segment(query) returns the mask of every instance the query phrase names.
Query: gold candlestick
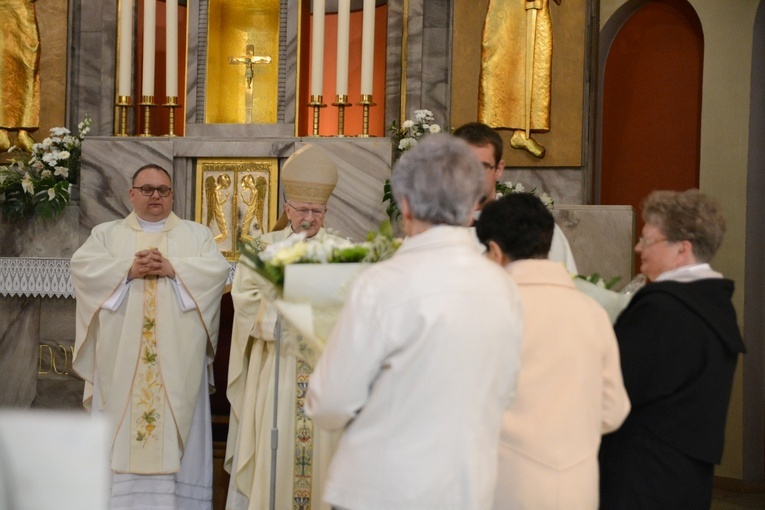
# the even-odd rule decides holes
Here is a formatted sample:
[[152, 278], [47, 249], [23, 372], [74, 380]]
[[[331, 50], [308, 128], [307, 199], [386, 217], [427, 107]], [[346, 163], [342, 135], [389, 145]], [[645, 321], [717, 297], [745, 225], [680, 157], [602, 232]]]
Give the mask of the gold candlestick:
[[310, 101], [308, 106], [313, 108], [313, 125], [312, 136], [319, 136], [319, 129], [320, 109], [328, 106], [323, 103], [323, 99], [322, 95], [310, 95]]
[[166, 96], [166, 103], [161, 106], [169, 108], [169, 127], [168, 134], [164, 136], [172, 137], [176, 136], [174, 133], [174, 117], [175, 119], [174, 109], [180, 106], [177, 102], [177, 96]]
[[344, 114], [345, 108], [351, 106], [351, 104], [348, 100], [348, 95], [337, 95], [335, 102], [331, 103], [338, 108], [338, 130], [337, 137], [344, 137]]
[[152, 136], [150, 130], [150, 108], [157, 106], [154, 102], [154, 96], [142, 96], [142, 100], [140, 106], [144, 107], [144, 131], [139, 136], [143, 137], [147, 137]]
[[116, 131], [115, 136], [127, 136], [127, 110], [131, 105], [131, 96], [118, 96], [116, 105], [118, 109], [118, 113], [119, 123], [117, 133]]
[[357, 104], [363, 106], [362, 119], [362, 132], [358, 137], [369, 137], [369, 111], [371, 106], [377, 106], [372, 100], [372, 94], [361, 94], [361, 101]]

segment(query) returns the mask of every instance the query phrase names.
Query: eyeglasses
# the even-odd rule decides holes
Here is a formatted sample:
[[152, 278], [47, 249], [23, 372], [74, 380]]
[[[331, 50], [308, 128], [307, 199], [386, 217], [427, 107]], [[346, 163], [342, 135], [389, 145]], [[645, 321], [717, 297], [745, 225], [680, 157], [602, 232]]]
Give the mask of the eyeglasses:
[[140, 187], [134, 186], [133, 185], [133, 189], [139, 190], [143, 196], [149, 197], [153, 196], [154, 192], [156, 191], [160, 197], [167, 197], [173, 189], [164, 185], [157, 187], [146, 185]]
[[314, 217], [319, 217], [323, 216], [326, 212], [326, 207], [322, 208], [298, 208], [287, 202], [287, 205], [291, 207], [299, 216], [305, 217], [312, 213]]
[[656, 239], [648, 239], [641, 236], [639, 239], [638, 244], [643, 248], [662, 242], [666, 241], [670, 240], [666, 238]]

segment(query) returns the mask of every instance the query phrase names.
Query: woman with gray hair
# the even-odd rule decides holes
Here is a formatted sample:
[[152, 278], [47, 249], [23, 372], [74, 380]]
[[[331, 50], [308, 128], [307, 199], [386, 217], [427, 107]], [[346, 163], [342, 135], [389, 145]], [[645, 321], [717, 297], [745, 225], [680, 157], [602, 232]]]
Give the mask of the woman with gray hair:
[[310, 379], [305, 410], [319, 428], [343, 431], [331, 463], [323, 498], [336, 509], [375, 510], [397, 509], [484, 510], [491, 507], [497, 468], [497, 451], [502, 414], [513, 397], [520, 361], [522, 315], [517, 289], [503, 269], [480, 255], [467, 228], [482, 191], [483, 169], [465, 142], [448, 135], [429, 135], [403, 156], [392, 171], [393, 192], [400, 205], [406, 238], [393, 257], [364, 270], [355, 280], [326, 347]]
[[449, 135], [428, 135], [418, 144], [419, 150], [406, 152], [397, 163], [391, 179], [391, 185], [395, 200], [401, 205], [405, 231], [407, 217], [404, 213], [404, 206], [410, 214], [411, 218], [434, 225], [468, 226], [483, 192], [483, 168], [466, 143]]
[[638, 292], [616, 321], [615, 329], [620, 349], [624, 382], [633, 408], [620, 430], [603, 437], [600, 452], [601, 486], [601, 509], [706, 509], [710, 508], [714, 464], [719, 463], [723, 449], [725, 421], [738, 354], [745, 351], [731, 300], [735, 284], [710, 267], [709, 262], [721, 244], [725, 229], [725, 222], [716, 200], [694, 189], [682, 192], [658, 191], [649, 194], [643, 205], [644, 228], [635, 249], [641, 260], [640, 270], [651, 282]]

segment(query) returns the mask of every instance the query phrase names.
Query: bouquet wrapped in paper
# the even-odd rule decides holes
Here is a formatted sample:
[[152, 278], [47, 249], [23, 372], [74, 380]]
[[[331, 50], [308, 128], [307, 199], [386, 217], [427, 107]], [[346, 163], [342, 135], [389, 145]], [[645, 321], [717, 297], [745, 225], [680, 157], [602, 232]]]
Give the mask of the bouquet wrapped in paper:
[[582, 275], [576, 275], [574, 278], [574, 283], [577, 288], [592, 298], [602, 306], [608, 314], [612, 324], [615, 324], [616, 320], [621, 312], [626, 308], [635, 292], [645, 285], [646, 281], [644, 275], [639, 275], [630, 282], [619, 292], [612, 290], [612, 289], [621, 277], [615, 277], [608, 279], [602, 277], [597, 273], [588, 276]]
[[370, 264], [386, 259], [393, 255], [402, 241], [392, 237], [392, 228], [388, 222], [383, 222], [379, 231], [369, 233], [366, 242], [354, 243], [330, 234], [320, 234], [308, 240], [301, 233], [291, 236], [282, 242], [266, 245], [256, 240], [241, 247], [247, 264], [262, 278], [263, 291], [274, 303], [283, 321], [293, 329], [296, 334], [287, 334], [288, 349], [312, 365], [322, 352], [349, 291], [352, 281]]

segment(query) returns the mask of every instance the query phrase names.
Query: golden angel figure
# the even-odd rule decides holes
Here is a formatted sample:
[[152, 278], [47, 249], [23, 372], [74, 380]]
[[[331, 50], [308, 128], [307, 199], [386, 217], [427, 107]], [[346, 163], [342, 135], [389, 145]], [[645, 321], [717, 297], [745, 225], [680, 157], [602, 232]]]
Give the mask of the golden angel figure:
[[205, 193], [207, 209], [207, 217], [206, 226], [210, 226], [214, 217], [220, 233], [214, 237], [216, 242], [220, 242], [224, 240], [228, 237], [228, 228], [223, 208], [230, 195], [229, 191], [223, 194], [223, 190], [228, 189], [231, 184], [231, 178], [226, 174], [220, 174], [216, 180], [214, 176], [208, 176], [205, 180]]
[[[242, 200], [247, 206], [241, 227], [240, 241], [248, 242], [254, 238], [249, 233], [254, 221], [256, 221], [256, 227], [264, 234], [264, 225], [263, 210], [268, 184], [267, 180], [263, 176], [259, 176], [256, 181], [251, 174], [247, 174], [242, 179], [241, 184], [243, 189], [242, 194]], [[250, 192], [246, 195], [245, 196], [245, 192]]]

